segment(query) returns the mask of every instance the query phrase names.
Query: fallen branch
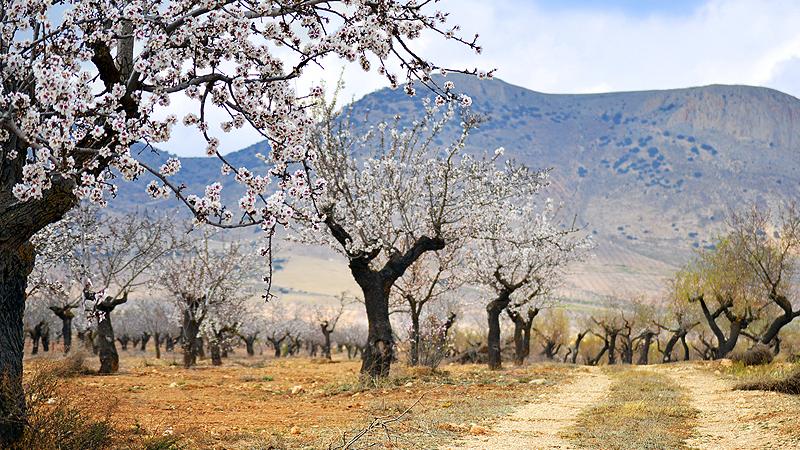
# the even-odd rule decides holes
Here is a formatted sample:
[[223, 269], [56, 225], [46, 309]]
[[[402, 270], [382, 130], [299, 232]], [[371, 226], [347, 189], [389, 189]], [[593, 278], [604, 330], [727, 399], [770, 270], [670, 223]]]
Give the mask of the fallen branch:
[[389, 426], [391, 424], [399, 421], [405, 416], [421, 401], [424, 396], [424, 394], [401, 413], [399, 415], [392, 417], [375, 417], [369, 425], [357, 432], [354, 436], [347, 440], [345, 434], [342, 435], [342, 445], [334, 447], [328, 446], [329, 450], [348, 450], [353, 448], [353, 445], [357, 443], [360, 439], [377, 429], [383, 429], [385, 432], [387, 437], [391, 442], [391, 436]]

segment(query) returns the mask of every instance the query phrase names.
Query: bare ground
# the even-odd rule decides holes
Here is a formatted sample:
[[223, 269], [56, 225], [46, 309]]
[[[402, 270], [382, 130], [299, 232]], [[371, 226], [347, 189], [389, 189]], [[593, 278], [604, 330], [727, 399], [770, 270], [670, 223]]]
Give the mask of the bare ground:
[[572, 376], [571, 382], [562, 384], [538, 396], [536, 400], [515, 410], [512, 414], [496, 422], [491, 428], [491, 436], [475, 436], [455, 447], [449, 447], [454, 449], [567, 449], [575, 447], [568, 441], [559, 435], [573, 425], [579, 413], [602, 399], [607, 393], [611, 384], [611, 379], [596, 367], [583, 367], [575, 370]]

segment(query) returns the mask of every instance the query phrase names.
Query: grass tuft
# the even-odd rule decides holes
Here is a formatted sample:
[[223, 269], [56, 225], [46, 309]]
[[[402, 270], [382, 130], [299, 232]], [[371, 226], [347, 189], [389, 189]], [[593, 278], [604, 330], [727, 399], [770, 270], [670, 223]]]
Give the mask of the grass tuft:
[[647, 449], [680, 448], [684, 446], [684, 440], [689, 437], [697, 411], [689, 405], [685, 393], [664, 375], [642, 370], [621, 369], [613, 371], [613, 375], [617, 380], [611, 387], [609, 396], [602, 402], [579, 415], [577, 423], [565, 436], [580, 446], [590, 448], [619, 449]]
[[755, 379], [737, 384], [734, 389], [741, 390], [750, 390], [771, 391], [794, 395], [800, 395], [800, 371], [796, 371], [794, 374], [782, 379], [777, 379], [766, 376], [759, 377]]
[[771, 363], [774, 357], [772, 349], [764, 345], [758, 344], [742, 352], [735, 353], [731, 358], [734, 362], [738, 362], [745, 366], [754, 366], [765, 365]]

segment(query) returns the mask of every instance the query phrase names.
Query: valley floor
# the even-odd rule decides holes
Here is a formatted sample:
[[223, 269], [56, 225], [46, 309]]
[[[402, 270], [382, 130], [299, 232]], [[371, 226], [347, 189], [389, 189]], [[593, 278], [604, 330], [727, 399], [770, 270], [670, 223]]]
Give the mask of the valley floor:
[[[374, 387], [358, 383], [359, 362], [336, 355], [333, 362], [305, 358], [231, 357], [220, 367], [211, 367], [204, 360], [199, 367], [187, 370], [179, 366], [180, 354], [167, 353], [161, 360], [137, 351], [122, 352], [121, 373], [108, 376], [82, 374], [67, 379], [60, 394], [82, 404], [98, 418], [108, 417], [116, 431], [114, 448], [141, 448], [142, 437], [176, 436], [183, 448], [246, 449], [289, 448], [411, 448], [472, 449], [602, 448], [712, 448], [717, 449], [800, 448], [800, 396], [731, 389], [737, 380], [752, 374], [792, 370], [786, 365], [750, 371], [723, 363], [687, 363], [632, 367], [592, 367], [539, 363], [492, 372], [478, 365], [444, 365], [437, 373], [397, 365], [391, 378]], [[30, 373], [46, 366], [53, 356], [28, 358], [25, 369]]]

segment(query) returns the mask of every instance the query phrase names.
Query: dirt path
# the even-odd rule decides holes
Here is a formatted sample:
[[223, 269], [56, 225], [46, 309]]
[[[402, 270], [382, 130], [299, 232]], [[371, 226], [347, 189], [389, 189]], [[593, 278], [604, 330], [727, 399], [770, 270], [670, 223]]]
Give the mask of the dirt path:
[[800, 438], [780, 432], [781, 422], [786, 415], [787, 408], [796, 408], [793, 400], [784, 395], [769, 392], [751, 391], [732, 391], [732, 383], [707, 370], [692, 366], [677, 366], [668, 368], [663, 366], [658, 369], [672, 378], [675, 383], [686, 388], [689, 393], [691, 405], [700, 412], [693, 436], [686, 442], [689, 448], [710, 448], [722, 450], [733, 449], [771, 449], [796, 448], [800, 447]]
[[606, 395], [612, 381], [596, 367], [585, 367], [576, 371], [570, 383], [563, 384], [541, 395], [530, 403], [519, 408], [511, 414], [497, 421], [491, 429], [491, 434], [487, 436], [474, 436], [454, 447], [444, 447], [452, 450], [477, 449], [502, 449], [506, 450], [525, 449], [565, 449], [574, 448], [568, 441], [559, 437], [559, 433], [573, 425], [578, 414], [583, 410], [590, 407]]

